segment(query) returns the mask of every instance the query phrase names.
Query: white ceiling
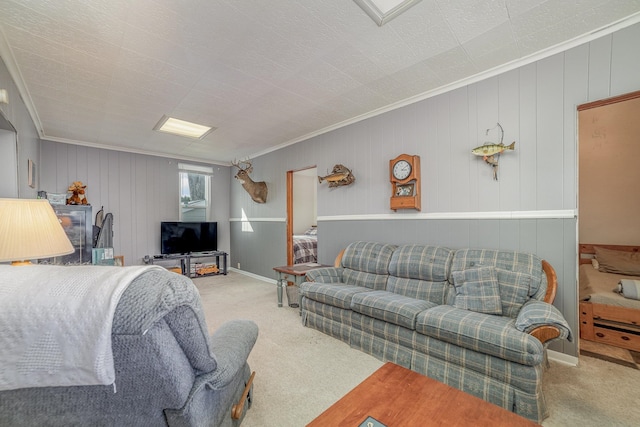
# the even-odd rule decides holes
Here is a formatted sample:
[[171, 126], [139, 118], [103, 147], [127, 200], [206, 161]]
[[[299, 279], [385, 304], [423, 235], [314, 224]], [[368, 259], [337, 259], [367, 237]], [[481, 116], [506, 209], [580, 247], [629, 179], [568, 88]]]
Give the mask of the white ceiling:
[[[353, 0], [0, 0], [0, 52], [19, 88], [43, 139], [223, 164], [234, 159], [258, 155], [392, 107], [427, 96], [441, 88], [514, 61], [521, 60], [614, 23], [638, 21], [640, 0], [425, 0], [379, 28]], [[219, 128], [201, 140], [191, 140], [151, 130], [164, 114]]]

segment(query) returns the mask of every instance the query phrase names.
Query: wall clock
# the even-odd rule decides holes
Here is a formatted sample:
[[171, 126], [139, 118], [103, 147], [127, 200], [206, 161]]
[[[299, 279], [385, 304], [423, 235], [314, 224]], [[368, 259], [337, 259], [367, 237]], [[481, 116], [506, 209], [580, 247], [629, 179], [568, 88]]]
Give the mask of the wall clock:
[[391, 160], [389, 165], [390, 173], [390, 179], [392, 187], [392, 194], [390, 200], [390, 206], [392, 210], [403, 209], [412, 209], [421, 210], [420, 181], [420, 157], [416, 155], [401, 154], [401, 155]]

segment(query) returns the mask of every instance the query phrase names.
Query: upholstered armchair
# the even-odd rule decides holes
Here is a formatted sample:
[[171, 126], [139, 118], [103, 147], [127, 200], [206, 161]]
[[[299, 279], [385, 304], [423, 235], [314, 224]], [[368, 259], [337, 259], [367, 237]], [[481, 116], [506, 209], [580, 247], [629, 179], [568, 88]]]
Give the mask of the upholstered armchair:
[[[258, 328], [254, 322], [243, 320], [228, 321], [209, 337], [198, 292], [191, 279], [156, 267], [136, 277], [123, 292], [115, 309], [111, 333], [115, 379], [114, 384], [16, 388], [0, 391], [0, 425], [23, 426], [45, 425], [50, 426], [91, 425], [112, 426], [239, 426], [251, 403], [253, 377], [247, 362], [247, 358], [257, 338]], [[71, 267], [72, 268], [116, 269], [121, 267], [94, 267]]]

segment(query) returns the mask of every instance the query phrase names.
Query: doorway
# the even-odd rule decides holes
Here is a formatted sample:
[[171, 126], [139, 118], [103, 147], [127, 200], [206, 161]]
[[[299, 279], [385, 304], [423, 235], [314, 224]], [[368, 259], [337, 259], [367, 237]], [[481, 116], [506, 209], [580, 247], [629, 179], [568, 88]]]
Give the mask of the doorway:
[[287, 264], [291, 265], [312, 262], [317, 262], [317, 169], [314, 165], [303, 169], [287, 171]]
[[635, 265], [633, 253], [640, 251], [640, 230], [637, 219], [637, 213], [640, 208], [640, 170], [637, 166], [640, 162], [640, 123], [637, 119], [640, 115], [640, 91], [631, 93], [578, 106], [578, 239], [580, 338], [579, 345], [580, 353], [625, 365], [637, 367], [640, 363], [640, 343], [637, 325], [640, 318], [640, 302], [612, 292], [622, 279], [635, 280], [640, 267], [635, 270], [626, 270], [618, 265], [628, 258]]

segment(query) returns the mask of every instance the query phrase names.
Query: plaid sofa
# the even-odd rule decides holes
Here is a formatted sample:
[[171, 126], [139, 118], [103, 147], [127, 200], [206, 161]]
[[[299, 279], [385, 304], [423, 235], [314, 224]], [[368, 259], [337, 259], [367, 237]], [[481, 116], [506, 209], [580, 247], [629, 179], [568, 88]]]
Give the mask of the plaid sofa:
[[437, 246], [421, 245], [398, 246], [373, 242], [355, 242], [346, 247], [339, 267], [312, 270], [307, 275], [308, 282], [301, 284], [303, 324], [339, 339], [358, 349], [385, 361], [391, 361], [455, 387], [537, 422], [545, 418], [546, 408], [542, 391], [542, 380], [545, 345], [528, 332], [545, 325], [557, 328], [560, 338], [572, 340], [571, 331], [561, 313], [552, 305], [543, 301], [547, 286], [547, 278], [539, 258], [532, 254], [490, 249], [451, 249]]

